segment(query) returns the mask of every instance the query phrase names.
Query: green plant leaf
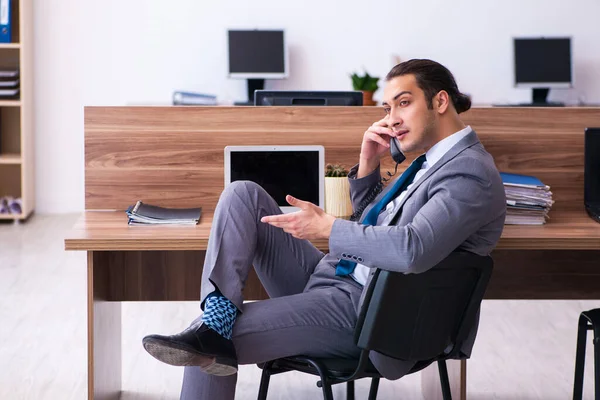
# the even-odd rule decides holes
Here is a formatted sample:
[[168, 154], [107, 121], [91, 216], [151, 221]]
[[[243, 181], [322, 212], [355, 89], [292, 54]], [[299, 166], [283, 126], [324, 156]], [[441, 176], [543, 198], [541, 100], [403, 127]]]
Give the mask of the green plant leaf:
[[379, 77], [374, 77], [370, 75], [365, 70], [365, 75], [361, 76], [356, 73], [351, 74], [353, 88], [354, 90], [371, 91], [376, 91], [378, 88], [378, 83]]

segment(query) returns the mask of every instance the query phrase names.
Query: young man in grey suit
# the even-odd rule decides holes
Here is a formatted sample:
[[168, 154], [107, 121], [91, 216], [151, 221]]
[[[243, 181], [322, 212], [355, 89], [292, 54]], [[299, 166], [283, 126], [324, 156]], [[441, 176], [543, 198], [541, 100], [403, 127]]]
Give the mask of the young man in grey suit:
[[[204, 265], [201, 294], [203, 314], [181, 333], [169, 336], [149, 335], [143, 339], [144, 348], [158, 360], [174, 365], [185, 366], [182, 399], [234, 399], [238, 364], [252, 364], [298, 354], [323, 357], [357, 357], [359, 353], [353, 339], [353, 332], [364, 291], [375, 268], [406, 273], [419, 273], [427, 270], [458, 249], [482, 255], [490, 254], [502, 234], [506, 209], [503, 185], [493, 160], [470, 127], [464, 125], [458, 115], [470, 108], [470, 97], [460, 93], [452, 75], [445, 67], [431, 60], [410, 60], [394, 67], [387, 75], [383, 106], [386, 116], [364, 132], [358, 165], [350, 171], [351, 196], [357, 221], [337, 219], [310, 203], [288, 196], [287, 201], [302, 211], [283, 215], [274, 200], [259, 186], [251, 182], [234, 182], [224, 190], [216, 208]], [[403, 152], [424, 151], [401, 176], [382, 190], [379, 159], [388, 153], [392, 137], [397, 139]], [[370, 358], [382, 375], [395, 380], [407, 373], [414, 364], [372, 352]], [[242, 290], [252, 265], [271, 299], [243, 304]], [[325, 255], [308, 241], [328, 238], [330, 253]], [[474, 326], [470, 343], [461, 350], [469, 356], [476, 331]]]

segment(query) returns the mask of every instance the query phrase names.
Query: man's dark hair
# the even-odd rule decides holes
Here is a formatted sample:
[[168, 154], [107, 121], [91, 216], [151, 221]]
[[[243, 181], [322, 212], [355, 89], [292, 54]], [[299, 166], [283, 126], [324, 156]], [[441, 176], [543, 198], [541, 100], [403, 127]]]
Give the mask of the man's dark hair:
[[426, 59], [413, 59], [398, 64], [392, 68], [386, 77], [386, 82], [396, 77], [410, 74], [414, 75], [418, 86], [424, 92], [429, 110], [433, 108], [432, 98], [444, 89], [448, 94], [456, 110], [459, 114], [470, 109], [471, 105], [471, 100], [469, 96], [459, 92], [456, 82], [451, 72], [444, 66], [434, 61]]

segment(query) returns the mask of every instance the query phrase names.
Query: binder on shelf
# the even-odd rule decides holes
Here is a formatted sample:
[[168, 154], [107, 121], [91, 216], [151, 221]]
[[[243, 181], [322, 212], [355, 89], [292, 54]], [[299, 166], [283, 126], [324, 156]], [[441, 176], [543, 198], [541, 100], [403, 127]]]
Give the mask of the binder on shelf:
[[12, 39], [11, 19], [12, 13], [12, 9], [11, 0], [0, 0], [0, 43], [11, 43]]
[[10, 89], [0, 89], [0, 97], [4, 98], [9, 97], [11, 98], [17, 96], [19, 93], [19, 88], [12, 88]]
[[9, 88], [18, 86], [19, 82], [19, 79], [13, 80], [1, 80], [1, 77], [0, 79], [0, 87], [3, 88]]
[[0, 69], [0, 78], [15, 78], [19, 76], [19, 70], [17, 69]]

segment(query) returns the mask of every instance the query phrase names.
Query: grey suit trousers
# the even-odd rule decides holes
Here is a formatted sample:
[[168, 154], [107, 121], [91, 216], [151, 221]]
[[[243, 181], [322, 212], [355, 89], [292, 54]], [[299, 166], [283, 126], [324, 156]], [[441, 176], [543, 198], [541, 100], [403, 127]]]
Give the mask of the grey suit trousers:
[[[275, 201], [256, 183], [244, 181], [237, 181], [228, 186], [222, 194], [216, 208], [204, 264], [201, 294], [202, 305], [207, 295], [217, 288], [241, 310], [234, 326], [232, 337], [240, 364], [251, 364], [298, 354], [326, 357], [357, 357], [360, 353], [353, 340], [353, 330], [357, 319], [356, 310], [363, 287], [349, 277], [335, 277], [335, 265], [308, 241], [294, 238], [279, 228], [260, 222], [261, 217], [281, 213]], [[181, 399], [234, 399], [237, 375], [219, 377], [205, 374], [197, 367], [185, 367]], [[243, 303], [242, 292], [249, 270], [253, 265], [270, 299], [262, 301]]]

